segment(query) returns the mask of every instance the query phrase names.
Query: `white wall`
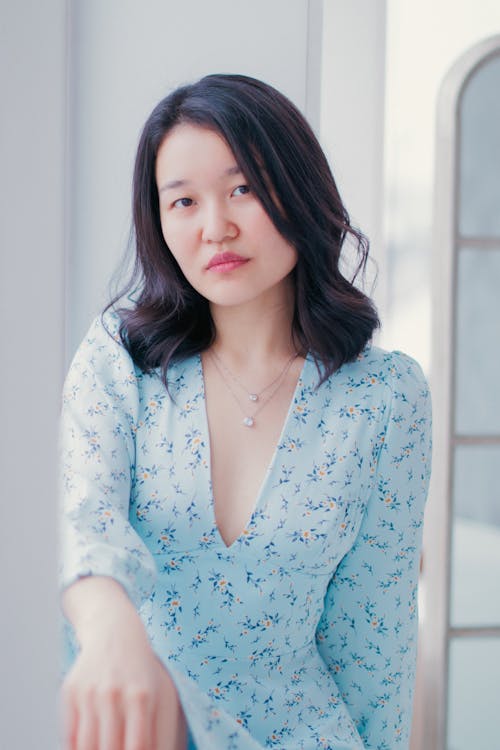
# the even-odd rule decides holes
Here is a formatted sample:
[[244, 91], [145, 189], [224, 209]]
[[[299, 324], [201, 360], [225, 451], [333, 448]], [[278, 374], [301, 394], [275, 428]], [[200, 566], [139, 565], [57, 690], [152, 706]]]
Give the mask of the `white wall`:
[[0, 545], [1, 614], [0, 619], [0, 745], [3, 750], [53, 750], [56, 746], [57, 627], [56, 622], [56, 449], [56, 431], [62, 363], [62, 283], [64, 227], [64, 169], [65, 3], [61, 0], [46, 2], [2, 3], [2, 24], [0, 28], [0, 85], [2, 109], [0, 120], [0, 160], [2, 172], [2, 213], [0, 221], [0, 313], [1, 390], [0, 473], [1, 478]]

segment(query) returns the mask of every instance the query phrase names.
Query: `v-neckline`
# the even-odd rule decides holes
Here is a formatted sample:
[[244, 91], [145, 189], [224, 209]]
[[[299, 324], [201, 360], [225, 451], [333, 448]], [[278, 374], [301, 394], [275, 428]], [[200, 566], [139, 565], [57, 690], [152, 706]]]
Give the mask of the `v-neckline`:
[[220, 532], [215, 515], [215, 501], [212, 477], [212, 459], [211, 442], [208, 421], [208, 414], [205, 393], [205, 381], [201, 354], [197, 353], [197, 368], [200, 385], [202, 405], [201, 409], [203, 422], [204, 442], [206, 447], [208, 471], [209, 491], [209, 505], [212, 525], [219, 543], [227, 553], [233, 551], [249, 529], [261, 503], [262, 497], [270, 479], [277, 457], [279, 447], [282, 443], [288, 431], [292, 413], [297, 405], [299, 394], [304, 384], [305, 373], [309, 358], [309, 352], [305, 356], [297, 380], [279, 436], [261, 482], [249, 517], [242, 530], [231, 544], [227, 545]]

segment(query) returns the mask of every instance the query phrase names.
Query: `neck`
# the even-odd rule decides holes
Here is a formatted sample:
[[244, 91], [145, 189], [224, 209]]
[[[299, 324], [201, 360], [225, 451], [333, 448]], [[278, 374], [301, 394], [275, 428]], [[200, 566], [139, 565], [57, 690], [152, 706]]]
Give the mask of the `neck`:
[[292, 327], [294, 304], [294, 294], [292, 284], [283, 285], [279, 294], [262, 295], [257, 299], [238, 306], [225, 306], [211, 305], [211, 312], [216, 330], [216, 337], [212, 347], [217, 354], [224, 358], [227, 363], [240, 367], [260, 362], [267, 363], [288, 358], [297, 351], [293, 340]]

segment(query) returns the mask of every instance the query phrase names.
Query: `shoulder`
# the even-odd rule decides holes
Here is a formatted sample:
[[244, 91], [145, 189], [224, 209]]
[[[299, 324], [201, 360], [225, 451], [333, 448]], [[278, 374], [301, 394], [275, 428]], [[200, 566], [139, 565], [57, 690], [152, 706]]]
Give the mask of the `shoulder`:
[[138, 372], [129, 353], [121, 340], [120, 331], [121, 319], [116, 311], [107, 311], [95, 317], [79, 346], [72, 360], [65, 382], [65, 392], [69, 389], [88, 387], [94, 390], [98, 388], [109, 395], [120, 393], [122, 397], [126, 394], [130, 394], [137, 386]]
[[419, 363], [411, 356], [398, 350], [389, 351], [373, 345], [367, 345], [355, 360], [342, 366], [332, 377], [331, 389], [336, 387], [348, 397], [367, 404], [381, 416], [381, 424], [385, 423], [384, 432], [393, 428], [404, 429], [416, 425], [422, 432], [429, 434], [431, 427], [431, 400], [428, 382]]
[[427, 380], [419, 363], [413, 358], [404, 352], [397, 350], [389, 351], [373, 345], [367, 345], [354, 361], [344, 365], [341, 369], [345, 375], [360, 385], [379, 390], [389, 399], [410, 398], [428, 394], [429, 388]]
[[398, 350], [388, 351], [371, 345], [363, 354], [362, 364], [371, 374], [378, 371], [380, 380], [384, 387], [387, 407], [384, 446], [385, 453], [392, 443], [392, 465], [403, 465], [414, 456], [417, 461], [423, 460], [422, 466], [430, 466], [430, 459], [432, 424], [431, 401], [428, 382], [419, 363], [411, 356]]
[[108, 311], [95, 317], [91, 323], [74, 356], [72, 366], [79, 363], [92, 363], [95, 368], [103, 367], [108, 363], [120, 361], [132, 363], [131, 357], [123, 343], [120, 334], [121, 319], [116, 311]]
[[115, 351], [123, 345], [120, 335], [120, 330], [121, 320], [119, 314], [114, 311], [106, 311], [93, 319], [77, 351], [80, 354], [87, 354], [95, 356], [98, 352], [105, 352]]

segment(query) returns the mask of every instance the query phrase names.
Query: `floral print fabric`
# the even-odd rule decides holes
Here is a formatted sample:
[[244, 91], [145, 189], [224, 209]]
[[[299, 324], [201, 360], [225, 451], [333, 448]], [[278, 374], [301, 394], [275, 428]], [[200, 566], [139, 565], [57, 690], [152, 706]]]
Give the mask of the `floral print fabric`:
[[210, 476], [210, 450], [201, 359], [198, 354], [169, 367], [170, 399], [157, 372], [145, 375], [134, 364], [118, 337], [119, 318], [113, 313], [95, 321], [73, 360], [65, 385], [62, 425], [61, 587], [85, 575], [108, 575], [120, 582], [139, 611], [153, 647], [176, 682], [194, 743], [202, 750], [282, 748], [289, 750], [389, 750], [408, 747], [417, 635], [417, 588], [423, 512], [430, 470], [430, 400], [426, 381], [417, 363], [406, 355], [368, 346], [354, 362], [346, 364], [317, 388], [318, 372], [312, 358], [307, 356], [272, 460], [263, 480], [250, 521], [232, 545], [226, 546], [215, 524]]

